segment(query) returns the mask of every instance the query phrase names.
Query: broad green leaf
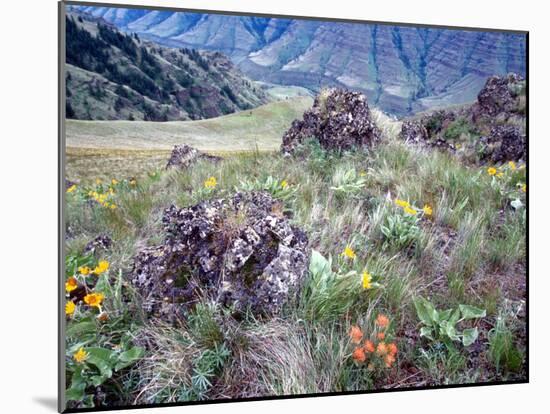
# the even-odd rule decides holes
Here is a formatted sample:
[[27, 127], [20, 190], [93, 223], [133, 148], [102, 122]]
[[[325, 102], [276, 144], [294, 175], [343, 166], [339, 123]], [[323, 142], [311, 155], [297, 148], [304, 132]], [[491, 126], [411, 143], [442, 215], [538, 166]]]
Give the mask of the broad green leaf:
[[129, 366], [137, 361], [142, 358], [145, 352], [143, 348], [137, 347], [133, 347], [127, 351], [123, 352], [119, 355], [119, 361], [115, 367], [115, 371], [118, 371]]
[[66, 400], [69, 401], [81, 401], [84, 399], [85, 393], [85, 384], [83, 384], [84, 386], [80, 388], [74, 388], [72, 387], [66, 390], [65, 395]]
[[108, 349], [104, 348], [85, 348], [89, 355], [87, 361], [87, 362], [97, 367], [101, 375], [110, 378], [112, 375], [112, 368], [114, 364], [113, 356], [114, 352]]
[[448, 310], [440, 311], [439, 312], [439, 320], [442, 321], [449, 321], [450, 318], [452, 313], [452, 309], [446, 309]]
[[425, 299], [421, 297], [414, 300], [414, 305], [416, 309], [418, 318], [426, 325], [432, 326], [437, 319], [438, 316], [436, 311], [432, 304]]
[[97, 326], [95, 321], [89, 318], [85, 318], [77, 322], [69, 322], [66, 329], [66, 337], [69, 338], [74, 337], [79, 338], [88, 334], [94, 333], [95, 335], [97, 328]]
[[312, 254], [311, 256], [309, 270], [314, 275], [320, 275], [326, 272], [331, 272], [330, 266], [330, 262], [323, 256], [318, 252], [316, 250], [312, 250]]
[[459, 336], [458, 336], [455, 328], [454, 325], [450, 324], [451, 323], [446, 323], [445, 332], [448, 337], [454, 341], [460, 339]]
[[421, 337], [425, 337], [431, 340], [433, 340], [432, 331], [432, 329], [428, 327], [424, 326], [425, 327], [421, 327], [420, 331], [420, 335]]
[[478, 336], [478, 331], [477, 327], [473, 328], [469, 328], [464, 330], [462, 334], [463, 335], [462, 339], [463, 345], [467, 347], [475, 342]]
[[466, 320], [470, 319], [481, 318], [486, 316], [486, 311], [483, 309], [468, 305], [464, 305], [460, 304], [459, 308], [462, 314], [462, 320]]
[[75, 370], [72, 374], [71, 381], [71, 386], [66, 391], [66, 400], [78, 401], [82, 401], [85, 395], [86, 382], [82, 375], [83, 367], [84, 366], [80, 365], [75, 368]]
[[455, 326], [458, 321], [459, 321], [460, 317], [460, 309], [455, 309], [450, 317], [448, 321], [450, 325]]

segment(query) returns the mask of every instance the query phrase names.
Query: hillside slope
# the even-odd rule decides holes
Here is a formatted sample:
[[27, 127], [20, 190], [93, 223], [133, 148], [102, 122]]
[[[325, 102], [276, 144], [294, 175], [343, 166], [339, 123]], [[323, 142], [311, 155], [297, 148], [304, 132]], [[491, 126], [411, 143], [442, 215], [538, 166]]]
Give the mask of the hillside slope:
[[74, 119], [116, 120], [114, 119], [161, 121], [211, 118], [264, 104], [270, 100], [261, 88], [257, 87], [240, 72], [227, 57], [217, 52], [202, 52], [192, 49], [169, 49], [141, 40], [139, 36], [124, 34], [101, 18], [86, 18], [79, 15], [70, 14], [67, 18], [66, 55], [67, 117]]
[[206, 50], [216, 50], [228, 55], [250, 78], [275, 83], [302, 86], [317, 91], [323, 86], [340, 86], [366, 93], [371, 103], [388, 112], [403, 115], [431, 108], [473, 101], [488, 77], [514, 72], [525, 76], [526, 39], [524, 34], [422, 28], [373, 24], [337, 23], [333, 22], [209, 14], [93, 7], [81, 6], [80, 11], [105, 19], [125, 31], [138, 33], [142, 37], [173, 47], [191, 47]]
[[187, 144], [201, 150], [217, 152], [261, 150], [277, 150], [281, 143], [281, 136], [295, 118], [299, 118], [312, 103], [311, 97], [299, 97], [261, 106], [257, 108], [207, 120], [176, 122], [118, 121], [94, 121], [68, 120], [66, 124], [66, 147], [73, 151], [77, 148], [82, 149], [154, 150], [169, 150], [176, 144]]

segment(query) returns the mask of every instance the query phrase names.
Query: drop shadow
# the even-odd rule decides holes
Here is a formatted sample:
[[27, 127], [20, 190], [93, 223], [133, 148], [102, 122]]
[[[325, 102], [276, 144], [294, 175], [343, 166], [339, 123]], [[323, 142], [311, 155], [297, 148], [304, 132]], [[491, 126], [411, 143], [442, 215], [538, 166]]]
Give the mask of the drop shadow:
[[54, 412], [57, 412], [57, 398], [51, 397], [33, 397], [33, 401], [42, 406]]

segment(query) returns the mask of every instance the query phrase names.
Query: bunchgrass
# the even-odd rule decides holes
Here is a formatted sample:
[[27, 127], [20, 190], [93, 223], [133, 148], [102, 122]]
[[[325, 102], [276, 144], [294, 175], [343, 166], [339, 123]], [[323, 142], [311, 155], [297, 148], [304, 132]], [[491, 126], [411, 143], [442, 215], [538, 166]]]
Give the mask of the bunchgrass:
[[[232, 154], [216, 164], [201, 160], [185, 171], [164, 170], [162, 163], [146, 162], [135, 186], [121, 185], [115, 188], [116, 209], [107, 209], [86, 197], [84, 189], [96, 178], [110, 179], [107, 170], [73, 176], [82, 180], [75, 194], [67, 194], [67, 252], [80, 252], [88, 240], [103, 233], [114, 238], [113, 248], [101, 257], [112, 262], [114, 289], [131, 292], [128, 276], [134, 255], [145, 246], [162, 242], [161, 221], [163, 210], [171, 204], [185, 208], [206, 199], [229, 197], [237, 190], [263, 189], [281, 200], [293, 223], [307, 231], [309, 246], [325, 259], [332, 258], [329, 268], [307, 274], [299, 296], [274, 319], [256, 319], [248, 314], [238, 321], [208, 297], [175, 326], [147, 319], [138, 311], [139, 297], [131, 301], [117, 293], [115, 313], [126, 313], [124, 321], [147, 352], [141, 361], [119, 378], [119, 404], [148, 403], [369, 389], [378, 387], [465, 383], [491, 379], [521, 377], [522, 355], [514, 350], [515, 334], [502, 319], [485, 321], [495, 325], [489, 336], [489, 345], [481, 343], [479, 356], [473, 356], [459, 347], [451, 352], [419, 336], [419, 324], [411, 301], [420, 294], [438, 305], [482, 304], [492, 316], [505, 300], [522, 300], [506, 289], [479, 291], [480, 279], [490, 284], [495, 271], [506, 278], [509, 272], [522, 270], [525, 263], [525, 219], [522, 211], [510, 208], [505, 194], [497, 190], [483, 168], [463, 164], [450, 154], [409, 146], [396, 139], [400, 124], [378, 112], [374, 113], [385, 138], [370, 150], [339, 153], [326, 152], [313, 141], [305, 144], [297, 157], [285, 157], [278, 153], [254, 151]], [[371, 319], [380, 312], [386, 312], [393, 321], [399, 352], [398, 363], [387, 376], [376, 376], [353, 363], [348, 334], [350, 325]], [[389, 217], [404, 214], [393, 202], [399, 197], [419, 209], [428, 204], [433, 210], [430, 216], [419, 213], [410, 235], [401, 227], [384, 232]], [[362, 283], [363, 272], [370, 273], [376, 286], [364, 290]], [[347, 246], [355, 252], [354, 259], [341, 255]], [[204, 187], [210, 177], [217, 179], [215, 188]], [[487, 359], [493, 362], [489, 367], [473, 368]], [[75, 163], [68, 173], [76, 171]]]

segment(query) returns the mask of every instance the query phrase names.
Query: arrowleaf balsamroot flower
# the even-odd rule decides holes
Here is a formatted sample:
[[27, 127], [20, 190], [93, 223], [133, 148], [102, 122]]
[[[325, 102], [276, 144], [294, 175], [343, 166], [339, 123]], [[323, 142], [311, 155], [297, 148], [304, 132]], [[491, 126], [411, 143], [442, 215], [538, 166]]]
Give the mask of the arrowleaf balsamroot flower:
[[403, 208], [410, 207], [410, 203], [404, 200], [398, 199], [396, 199], [395, 202], [395, 204]]
[[350, 337], [352, 342], [356, 344], [360, 343], [362, 339], [363, 335], [363, 333], [360, 328], [356, 326], [352, 326], [349, 335]]
[[427, 204], [425, 204], [422, 210], [426, 216], [431, 216], [433, 212], [432, 207]]
[[280, 185], [282, 189], [283, 188], [284, 189], [288, 187], [288, 182], [285, 180], [283, 180]]
[[342, 254], [344, 256], [351, 259], [355, 259], [356, 258], [356, 254], [353, 249], [349, 246], [346, 246]]
[[527, 185], [525, 184], [523, 184], [521, 188], [521, 191], [525, 193], [526, 193], [527, 189]]
[[515, 171], [517, 167], [515, 162], [514, 161], [510, 161], [508, 162], [509, 168], [513, 171]]
[[353, 359], [358, 362], [365, 362], [366, 358], [366, 355], [364, 349], [361, 347], [357, 347], [354, 351], [352, 355]]
[[213, 189], [216, 187], [217, 183], [217, 182], [216, 178], [212, 176], [213, 177], [209, 177], [205, 182], [204, 180], [204, 187], [208, 189]]
[[416, 215], [417, 213], [418, 212], [414, 209], [408, 206], [404, 207], [405, 214], [406, 213], [412, 215]]
[[493, 167], [489, 167], [487, 170], [487, 173], [491, 176], [493, 176], [497, 174], [497, 169]]
[[73, 355], [74, 360], [78, 363], [81, 363], [87, 359], [89, 355], [82, 347]]
[[66, 282], [65, 284], [65, 288], [67, 292], [70, 292], [74, 290], [78, 287], [78, 283], [75, 277], [69, 277]]
[[103, 273], [108, 270], [109, 266], [109, 262], [105, 260], [101, 260], [95, 268], [94, 271], [94, 273], [98, 275]]
[[368, 289], [372, 288], [372, 275], [370, 274], [366, 271], [364, 271], [362, 275], [362, 284], [364, 289]]
[[86, 304], [90, 306], [99, 308], [104, 298], [104, 295], [100, 293], [92, 293], [88, 294], [84, 297], [84, 301]]
[[65, 312], [67, 316], [71, 316], [75, 312], [76, 306], [73, 301], [67, 301], [65, 307]]
[[67, 193], [71, 193], [76, 190], [76, 186], [77, 188], [76, 184], [71, 185], [69, 188], [68, 187], [66, 191]]
[[91, 269], [87, 266], [82, 266], [78, 267], [78, 272], [83, 275], [88, 275], [91, 271]]

